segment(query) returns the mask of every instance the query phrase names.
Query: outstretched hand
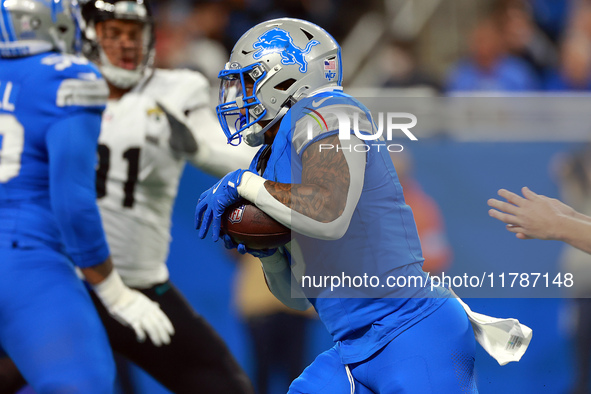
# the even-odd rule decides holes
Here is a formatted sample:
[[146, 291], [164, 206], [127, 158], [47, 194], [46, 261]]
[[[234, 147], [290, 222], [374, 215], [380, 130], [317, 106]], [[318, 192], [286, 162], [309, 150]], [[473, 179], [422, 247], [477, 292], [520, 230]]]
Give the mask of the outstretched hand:
[[507, 224], [507, 230], [516, 234], [516, 237], [520, 239], [530, 239], [534, 238], [548, 240], [557, 239], [556, 228], [556, 222], [562, 217], [574, 217], [576, 214], [572, 208], [556, 199], [536, 194], [527, 187], [523, 187], [522, 190], [523, 197], [504, 189], [498, 190], [498, 195], [506, 199], [506, 202], [495, 199], [488, 199], [488, 205], [496, 209], [489, 209], [489, 215]]
[[226, 208], [242, 199], [238, 193], [237, 188], [242, 180], [242, 176], [247, 170], [240, 169], [227, 174], [217, 183], [211, 188], [201, 194], [195, 212], [195, 228], [199, 230], [199, 238], [204, 239], [211, 225], [212, 231], [212, 237], [214, 241], [218, 241], [220, 234], [221, 222], [221, 218]]

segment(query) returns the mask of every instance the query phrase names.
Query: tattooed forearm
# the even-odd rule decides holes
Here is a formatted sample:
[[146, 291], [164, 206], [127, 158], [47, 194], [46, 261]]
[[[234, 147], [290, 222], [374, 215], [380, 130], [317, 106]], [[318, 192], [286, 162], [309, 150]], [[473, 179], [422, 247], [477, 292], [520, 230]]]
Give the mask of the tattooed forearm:
[[318, 146], [319, 142], [340, 146], [338, 136], [332, 136], [312, 144], [306, 149], [302, 157], [302, 163], [303, 167], [301, 184], [288, 184], [266, 181], [265, 187], [269, 193], [279, 201], [290, 208], [315, 220], [325, 223], [331, 222], [340, 216], [344, 210], [350, 182], [349, 168], [342, 152], [335, 149], [319, 151]]

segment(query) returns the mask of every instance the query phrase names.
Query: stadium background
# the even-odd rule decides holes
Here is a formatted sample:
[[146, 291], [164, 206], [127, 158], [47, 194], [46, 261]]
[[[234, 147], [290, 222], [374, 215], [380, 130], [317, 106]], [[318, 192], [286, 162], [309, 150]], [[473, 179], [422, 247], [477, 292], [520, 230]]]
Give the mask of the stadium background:
[[[189, 67], [204, 71], [217, 91], [215, 76], [227, 58], [228, 50], [240, 35], [257, 22], [273, 17], [290, 16], [308, 19], [326, 28], [344, 47], [345, 88], [396, 88], [396, 92], [429, 96], [446, 95], [457, 89], [494, 91], [505, 96], [527, 91], [529, 95], [544, 95], [548, 90], [585, 91], [591, 87], [591, 16], [586, 1], [536, 0], [495, 1], [489, 0], [268, 0], [221, 0], [217, 1], [161, 1], [156, 3], [158, 29], [157, 64], [162, 67]], [[533, 133], [517, 142], [500, 139], [494, 142], [457, 139], [453, 134], [420, 139], [416, 143], [404, 145], [414, 157], [414, 176], [439, 205], [442, 211], [454, 257], [450, 273], [462, 274], [468, 268], [482, 271], [493, 266], [499, 272], [525, 272], [537, 266], [539, 272], [557, 272], [563, 245], [557, 242], [518, 241], [502, 225], [488, 216], [486, 201], [502, 187], [515, 191], [525, 185], [537, 192], [556, 197], [560, 193], [550, 166], [557, 155], [581, 147], [582, 141], [563, 136], [558, 131], [550, 141]], [[252, 347], [234, 306], [233, 291], [236, 263], [221, 245], [199, 240], [193, 228], [193, 212], [198, 196], [215, 181], [192, 168], [186, 168], [174, 212], [171, 251], [169, 261], [171, 277], [197, 310], [206, 317], [225, 339], [243, 366], [252, 374]], [[537, 299], [466, 299], [473, 310], [499, 317], [515, 317], [534, 329], [533, 340], [522, 361], [501, 367], [479, 347], [476, 363], [480, 393], [565, 393], [571, 385], [573, 376], [573, 348], [569, 330], [569, 300], [565, 298]], [[317, 320], [310, 328], [310, 341], [306, 346], [308, 362], [332, 344], [322, 325]], [[486, 81], [462, 80], [469, 72], [462, 68], [468, 61], [476, 69], [493, 61], [506, 62], [507, 67]], [[142, 394], [167, 392], [138, 371], [137, 378]], [[541, 48], [540, 54], [528, 47], [528, 40], [539, 40], [530, 47]], [[459, 70], [459, 81], [454, 80], [454, 70]]]

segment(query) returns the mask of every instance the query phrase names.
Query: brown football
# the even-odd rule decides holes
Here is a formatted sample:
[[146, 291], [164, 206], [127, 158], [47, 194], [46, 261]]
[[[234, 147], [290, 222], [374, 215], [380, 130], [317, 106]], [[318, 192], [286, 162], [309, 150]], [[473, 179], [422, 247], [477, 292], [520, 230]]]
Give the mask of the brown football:
[[228, 235], [237, 243], [241, 243], [252, 249], [270, 249], [285, 245], [291, 240], [291, 230], [272, 218], [253, 204], [247, 200], [243, 200], [238, 203], [234, 204], [226, 209], [222, 218], [222, 222], [221, 229], [223, 233]]

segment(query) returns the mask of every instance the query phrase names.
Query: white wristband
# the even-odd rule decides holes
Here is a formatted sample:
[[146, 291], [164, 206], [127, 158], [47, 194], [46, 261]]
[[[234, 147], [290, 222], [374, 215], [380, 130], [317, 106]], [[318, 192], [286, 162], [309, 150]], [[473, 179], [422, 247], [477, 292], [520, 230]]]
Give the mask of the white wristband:
[[253, 172], [248, 171], [243, 173], [241, 181], [237, 188], [238, 194], [247, 200], [252, 202], [256, 204], [256, 198], [261, 188], [264, 188], [265, 179], [253, 173]]
[[101, 300], [105, 306], [110, 306], [114, 304], [120, 298], [127, 288], [127, 286], [123, 282], [119, 274], [114, 270], [104, 279], [104, 280], [97, 284], [92, 286], [94, 290], [97, 295]]

